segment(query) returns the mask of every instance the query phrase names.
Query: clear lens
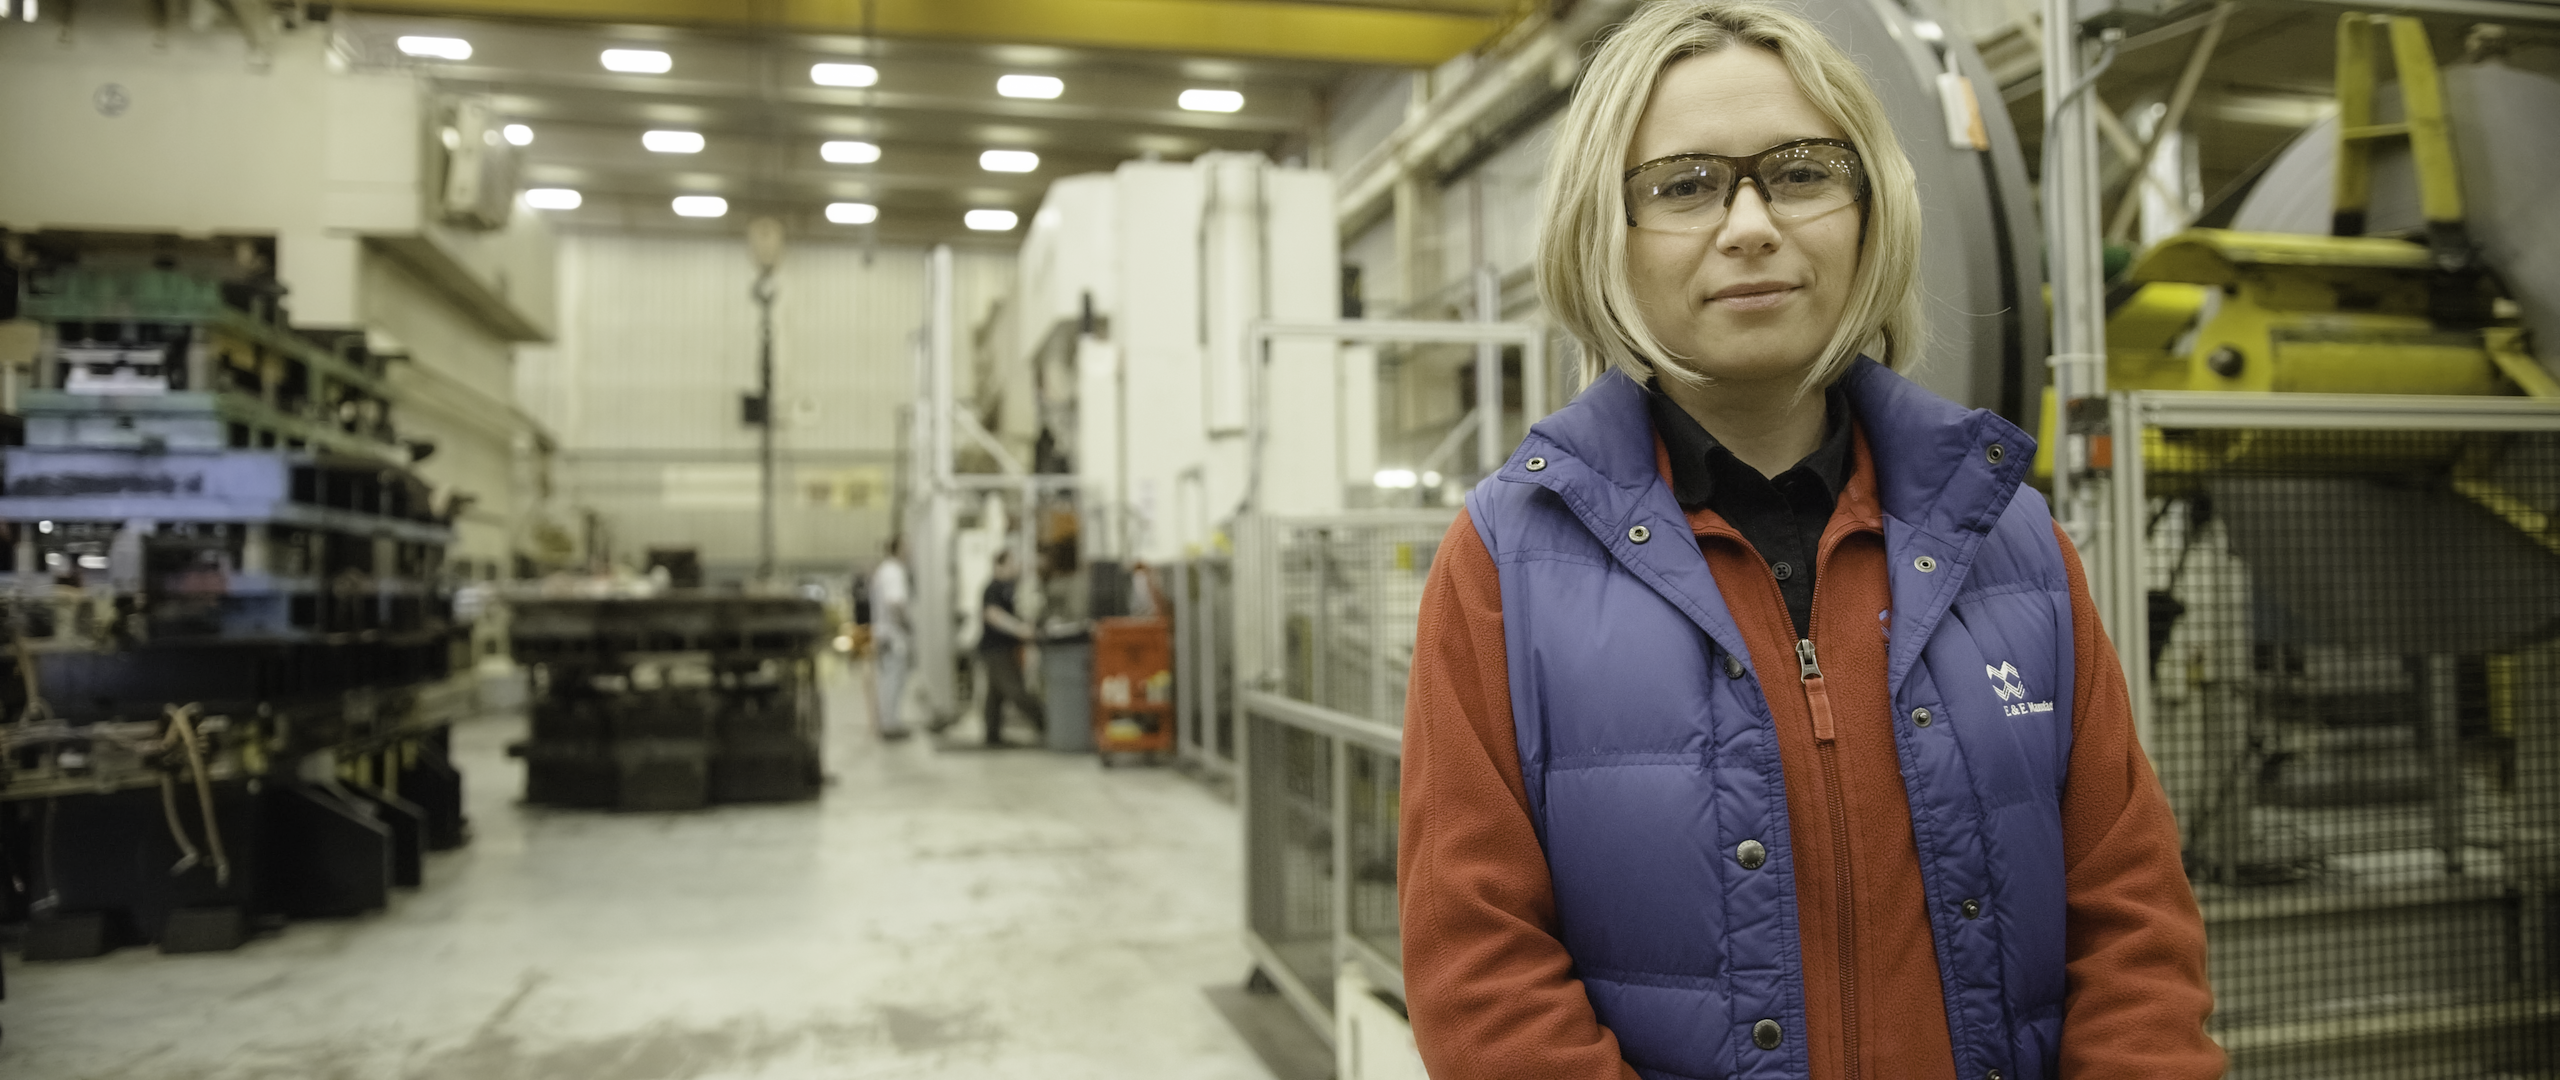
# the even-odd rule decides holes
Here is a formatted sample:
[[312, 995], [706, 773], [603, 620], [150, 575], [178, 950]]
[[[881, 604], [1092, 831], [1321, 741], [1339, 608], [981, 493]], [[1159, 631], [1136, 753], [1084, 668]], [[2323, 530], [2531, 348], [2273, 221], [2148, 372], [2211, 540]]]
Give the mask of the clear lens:
[[1675, 229], [1704, 228], [1722, 218], [1727, 202], [1727, 190], [1733, 182], [1733, 170], [1727, 163], [1709, 158], [1671, 162], [1639, 174], [1631, 184], [1630, 196], [1639, 225]]
[[1764, 159], [1757, 173], [1782, 214], [1797, 216], [1836, 208], [1856, 198], [1858, 163], [1853, 153], [1838, 147], [1817, 145], [1793, 148]]
[[[1736, 160], [1700, 157], [1670, 161], [1643, 170], [1626, 182], [1628, 211], [1636, 227], [1660, 231], [1691, 231], [1714, 227], [1724, 220], [1734, 196]], [[1845, 147], [1811, 144], [1776, 148], [1754, 159], [1743, 159], [1738, 163], [1754, 167], [1755, 186], [1774, 215], [1783, 219], [1804, 219], [1834, 211], [1857, 200], [1861, 188], [1862, 167], [1856, 152]]]

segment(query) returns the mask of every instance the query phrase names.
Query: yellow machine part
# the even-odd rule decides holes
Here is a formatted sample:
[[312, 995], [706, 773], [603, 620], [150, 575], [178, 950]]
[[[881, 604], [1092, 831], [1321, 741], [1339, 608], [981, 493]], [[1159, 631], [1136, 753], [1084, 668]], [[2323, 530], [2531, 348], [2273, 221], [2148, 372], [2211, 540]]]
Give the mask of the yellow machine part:
[[[2560, 385], [2523, 349], [2521, 329], [2508, 325], [2468, 331], [2439, 328], [2428, 315], [2430, 255], [2418, 244], [2389, 239], [2253, 233], [2196, 228], [2146, 251], [2128, 273], [2139, 289], [2109, 315], [2108, 386], [2118, 390], [2351, 393], [2467, 396], [2510, 394], [2560, 398]], [[2145, 449], [2148, 470], [2173, 474], [2212, 461], [2227, 462], [2238, 447], [2189, 448], [2161, 446], [2155, 437]], [[2056, 407], [2048, 391], [2040, 420], [2036, 475], [2050, 477], [2056, 430]], [[2408, 451], [2434, 457], [2446, 448], [2412, 446]]]

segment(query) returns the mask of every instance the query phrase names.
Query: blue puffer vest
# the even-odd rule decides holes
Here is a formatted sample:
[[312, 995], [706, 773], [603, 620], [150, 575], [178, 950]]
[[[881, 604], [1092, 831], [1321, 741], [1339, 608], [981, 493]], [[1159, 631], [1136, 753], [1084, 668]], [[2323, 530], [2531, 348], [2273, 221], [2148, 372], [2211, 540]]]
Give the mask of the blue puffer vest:
[[[1562, 937], [1599, 1018], [1646, 1080], [1807, 1076], [1803, 982], [1785, 781], [1764, 692], [1799, 693], [1794, 670], [1727, 678], [1723, 658], [1751, 655], [1655, 461], [1652, 430], [1639, 384], [1613, 371], [1533, 429], [1517, 452], [1466, 504], [1499, 573], [1515, 727], [1526, 790], [1554, 885]], [[1893, 613], [1887, 667], [1894, 729], [1920, 857], [1958, 1077], [2054, 1077], [2065, 988], [2065, 887], [2060, 801], [2072, 737], [2073, 625], [2066, 571], [2043, 498], [2020, 483], [2034, 455], [2031, 438], [1992, 412], [1964, 410], [1861, 358], [1841, 384], [1870, 444], [1883, 511]], [[1765, 844], [1766, 864], [1747, 870], [1732, 855], [1744, 839]], [[1752, 1032], [1763, 1018], [1781, 1025], [1778, 1046], [1762, 1050]], [[1981, 900], [1982, 918], [1959, 915], [1964, 899]]]

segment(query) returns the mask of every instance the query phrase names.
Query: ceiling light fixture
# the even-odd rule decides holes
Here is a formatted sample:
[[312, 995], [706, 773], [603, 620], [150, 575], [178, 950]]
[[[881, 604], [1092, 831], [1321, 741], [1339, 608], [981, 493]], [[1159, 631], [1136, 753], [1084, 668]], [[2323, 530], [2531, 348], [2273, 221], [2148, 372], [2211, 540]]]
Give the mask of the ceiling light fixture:
[[1180, 94], [1178, 101], [1181, 108], [1191, 111], [1230, 113], [1239, 111], [1244, 103], [1244, 97], [1239, 91], [1211, 89], [1187, 89]]
[[686, 154], [698, 153], [704, 148], [705, 140], [701, 134], [688, 131], [654, 130], [643, 133], [643, 146], [652, 152]]
[[680, 216], [696, 218], [716, 218], [726, 215], [728, 208], [727, 199], [717, 196], [696, 196], [676, 196], [672, 202], [673, 211]]
[[529, 207], [542, 210], [574, 210], [582, 205], [582, 194], [575, 189], [546, 188], [536, 188], [525, 191], [524, 200]]
[[976, 209], [967, 212], [964, 220], [969, 229], [981, 231], [1008, 231], [1014, 228], [1018, 222], [1018, 217], [1013, 211], [997, 209]]
[[826, 208], [826, 218], [833, 223], [851, 225], [871, 224], [878, 219], [878, 208], [872, 204], [853, 202], [830, 203]]
[[1010, 74], [999, 77], [996, 87], [1000, 95], [1011, 98], [1054, 99], [1060, 96], [1063, 90], [1063, 81], [1056, 77], [1036, 75]]
[[868, 64], [848, 63], [819, 63], [812, 66], [810, 74], [812, 81], [819, 85], [835, 87], [870, 87], [878, 81], [877, 69]]
[[433, 36], [400, 36], [395, 43], [403, 54], [415, 57], [424, 57], [456, 61], [468, 60], [473, 52], [471, 44], [466, 40], [458, 38]]
[[623, 73], [662, 74], [671, 70], [671, 56], [664, 51], [635, 49], [606, 49], [601, 54], [602, 66], [611, 71]]
[[521, 123], [511, 123], [502, 128], [506, 142], [516, 146], [525, 146], [534, 142], [534, 132], [529, 126]]
[[868, 164], [879, 160], [881, 152], [877, 145], [863, 141], [837, 140], [823, 143], [821, 149], [822, 158], [829, 163], [854, 164]]
[[1039, 157], [1035, 152], [1020, 150], [987, 150], [982, 153], [979, 160], [982, 170], [995, 172], [1028, 173], [1036, 170], [1039, 165]]

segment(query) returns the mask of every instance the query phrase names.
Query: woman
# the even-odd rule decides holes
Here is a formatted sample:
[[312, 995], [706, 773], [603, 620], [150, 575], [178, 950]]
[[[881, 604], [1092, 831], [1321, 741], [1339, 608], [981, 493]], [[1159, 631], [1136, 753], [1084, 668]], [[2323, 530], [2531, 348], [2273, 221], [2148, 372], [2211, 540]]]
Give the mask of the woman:
[[2077, 560], [2024, 478], [2033, 442], [2005, 420], [1940, 400], [1890, 370], [1916, 357], [1919, 213], [1912, 172], [1863, 74], [1802, 18], [1758, 3], [1664, 0], [1644, 9], [1603, 44], [1563, 120], [1548, 177], [1539, 271], [1547, 306], [1582, 342], [1591, 385], [1472, 494], [1431, 569], [1408, 698], [1399, 873], [1407, 998], [1423, 1057], [1436, 1077], [2186, 1078], [2220, 1076], [2224, 1059], [2205, 1034], [2204, 936], [2165, 799], [2134, 737], [2125, 687]]

